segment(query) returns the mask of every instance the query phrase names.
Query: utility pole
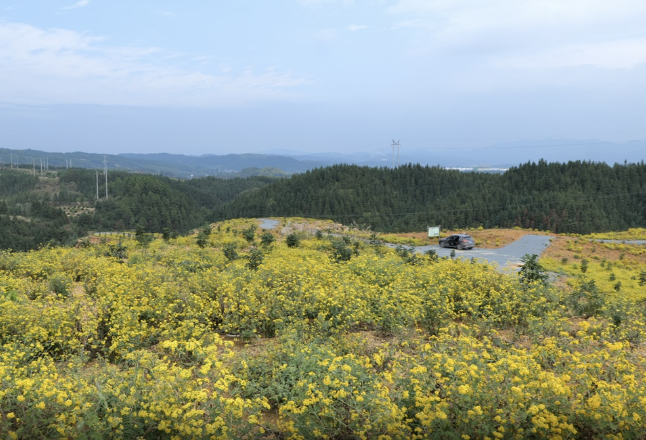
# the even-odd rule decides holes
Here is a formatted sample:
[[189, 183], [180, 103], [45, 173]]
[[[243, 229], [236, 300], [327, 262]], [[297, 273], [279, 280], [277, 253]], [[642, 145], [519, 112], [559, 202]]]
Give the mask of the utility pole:
[[107, 201], [108, 197], [108, 175], [107, 160], [107, 156], [104, 155], [104, 162], [103, 160], [104, 166], [105, 181], [106, 187], [106, 192], [105, 197]]
[[36, 158], [32, 157], [32, 161], [33, 175], [36, 176], [35, 163], [35, 159]]
[[96, 196], [97, 202], [99, 199], [99, 185], [98, 174], [98, 170], [95, 170], [96, 176]]
[[44, 159], [40, 158], [40, 174], [42, 178], [43, 175], [43, 160]]

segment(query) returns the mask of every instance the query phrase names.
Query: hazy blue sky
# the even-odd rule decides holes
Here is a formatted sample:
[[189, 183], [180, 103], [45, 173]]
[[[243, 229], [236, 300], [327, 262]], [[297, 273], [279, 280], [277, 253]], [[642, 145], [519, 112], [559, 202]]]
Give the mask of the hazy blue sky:
[[216, 153], [267, 151], [279, 148], [306, 151], [361, 151], [387, 149], [392, 139], [402, 139], [402, 148], [478, 147], [499, 141], [561, 137], [618, 141], [646, 138], [646, 3], [642, 0], [271, 0], [201, 1], [137, 0], [1, 0], [0, 17], [0, 146], [55, 151]]

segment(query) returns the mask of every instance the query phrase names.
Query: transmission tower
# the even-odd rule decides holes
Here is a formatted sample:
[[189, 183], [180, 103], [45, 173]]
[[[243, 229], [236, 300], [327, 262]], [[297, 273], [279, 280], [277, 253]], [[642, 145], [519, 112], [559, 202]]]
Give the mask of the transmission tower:
[[393, 151], [392, 163], [392, 167], [395, 168], [395, 147], [397, 147], [397, 168], [399, 165], [399, 161], [400, 145], [400, 141], [394, 141], [393, 139], [392, 143]]

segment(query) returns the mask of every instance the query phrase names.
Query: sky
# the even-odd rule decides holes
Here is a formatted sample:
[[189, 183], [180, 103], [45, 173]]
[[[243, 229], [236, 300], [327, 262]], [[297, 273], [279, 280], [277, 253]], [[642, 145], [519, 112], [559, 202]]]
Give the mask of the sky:
[[277, 151], [326, 152], [387, 151], [393, 139], [401, 141], [402, 149], [477, 148], [496, 143], [523, 140], [533, 144], [547, 138], [589, 139], [615, 142], [646, 139], [646, 3], [641, 0], [250, 0], [225, 1], [113, 0], [1, 0], [0, 13], [0, 147], [60, 151], [216, 154]]

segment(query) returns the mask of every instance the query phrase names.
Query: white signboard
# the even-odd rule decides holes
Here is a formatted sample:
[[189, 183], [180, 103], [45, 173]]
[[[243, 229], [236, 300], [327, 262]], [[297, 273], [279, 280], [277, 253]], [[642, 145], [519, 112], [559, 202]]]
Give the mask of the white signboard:
[[428, 237], [439, 237], [440, 233], [440, 226], [429, 226], [428, 229]]

